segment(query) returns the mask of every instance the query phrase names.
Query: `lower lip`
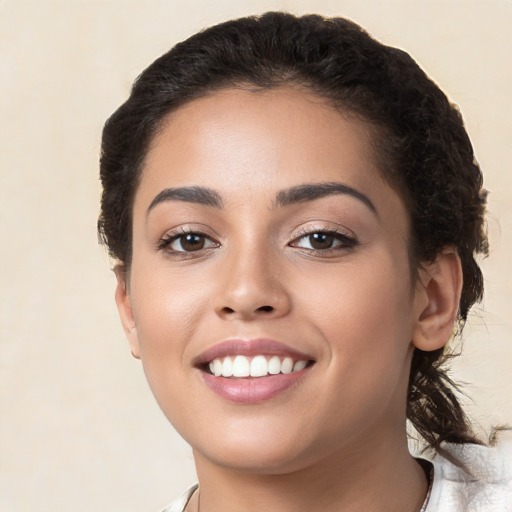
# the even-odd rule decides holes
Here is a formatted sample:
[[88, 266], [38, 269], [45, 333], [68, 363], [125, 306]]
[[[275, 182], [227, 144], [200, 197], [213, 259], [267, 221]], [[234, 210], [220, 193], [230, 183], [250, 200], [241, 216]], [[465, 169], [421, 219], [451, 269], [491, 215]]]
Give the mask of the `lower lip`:
[[234, 402], [246, 404], [256, 403], [271, 399], [298, 383], [305, 375], [309, 371], [309, 367], [302, 370], [288, 374], [270, 375], [266, 377], [248, 378], [230, 378], [218, 377], [202, 371], [202, 377], [207, 386], [215, 393], [224, 399]]

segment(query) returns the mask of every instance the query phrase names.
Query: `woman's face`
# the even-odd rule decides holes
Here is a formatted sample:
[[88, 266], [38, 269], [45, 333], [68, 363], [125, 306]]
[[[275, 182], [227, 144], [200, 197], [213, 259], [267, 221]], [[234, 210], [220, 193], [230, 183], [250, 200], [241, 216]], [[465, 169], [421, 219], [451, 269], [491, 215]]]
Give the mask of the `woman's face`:
[[265, 91], [227, 90], [193, 101], [171, 114], [152, 142], [135, 198], [133, 214], [133, 256], [126, 298], [121, 281], [117, 297], [134, 354], [140, 355], [149, 384], [163, 412], [193, 448], [197, 459], [239, 470], [278, 473], [305, 467], [324, 458], [355, 454], [354, 446], [370, 447], [403, 432], [408, 375], [412, 353], [411, 340], [422, 305], [411, 282], [407, 248], [408, 218], [403, 203], [378, 172], [363, 123], [342, 115], [317, 97], [297, 88], [282, 88]]

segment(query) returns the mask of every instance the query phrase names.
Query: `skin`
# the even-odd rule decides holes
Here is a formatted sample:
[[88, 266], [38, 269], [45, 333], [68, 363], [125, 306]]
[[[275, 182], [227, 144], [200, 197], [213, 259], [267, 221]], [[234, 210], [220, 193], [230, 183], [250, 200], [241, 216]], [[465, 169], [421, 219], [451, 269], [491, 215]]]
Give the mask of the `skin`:
[[[430, 351], [446, 344], [453, 325], [461, 287], [460, 263], [453, 251], [442, 252], [434, 263], [421, 269], [418, 281], [411, 284], [407, 244], [409, 217], [401, 199], [382, 177], [370, 151], [368, 126], [331, 108], [321, 99], [295, 86], [257, 92], [231, 88], [191, 102], [170, 114], [154, 139], [146, 159], [133, 207], [133, 258], [130, 270], [118, 265], [117, 306], [134, 355], [141, 358], [150, 387], [165, 415], [193, 448], [201, 490], [190, 503], [189, 510], [216, 511], [411, 511], [420, 509], [428, 486], [424, 472], [406, 449], [405, 409], [409, 369], [414, 346]], [[309, 355], [315, 362], [297, 384], [269, 400], [250, 404], [233, 403], [210, 391], [193, 361], [210, 347], [231, 338], [273, 338]], [[308, 201], [277, 207], [276, 198], [280, 192], [296, 185], [340, 182], [368, 198], [374, 208], [351, 194], [334, 194]], [[163, 189], [198, 185], [216, 191], [223, 204], [221, 208], [179, 200], [162, 201], [147, 211]], [[179, 239], [162, 249], [162, 240], [179, 234], [181, 229], [206, 235], [204, 250], [184, 252]], [[334, 248], [313, 251], [308, 234], [335, 230]]]

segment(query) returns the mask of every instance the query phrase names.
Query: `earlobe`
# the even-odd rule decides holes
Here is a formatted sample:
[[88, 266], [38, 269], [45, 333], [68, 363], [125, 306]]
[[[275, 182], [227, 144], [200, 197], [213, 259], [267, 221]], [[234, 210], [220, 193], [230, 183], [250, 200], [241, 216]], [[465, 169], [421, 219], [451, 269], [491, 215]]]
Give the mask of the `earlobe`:
[[121, 264], [117, 264], [114, 269], [117, 281], [115, 296], [115, 298], [122, 325], [130, 345], [132, 356], [140, 360], [140, 351], [137, 331], [131, 303], [129, 293], [125, 267]]
[[437, 257], [434, 262], [420, 269], [420, 281], [417, 286], [416, 295], [417, 308], [416, 313], [416, 323], [413, 334], [413, 345], [420, 350], [429, 351], [436, 350], [444, 346], [449, 340], [452, 334], [457, 316], [462, 286], [462, 271], [460, 259], [457, 253], [454, 249], [442, 251]]

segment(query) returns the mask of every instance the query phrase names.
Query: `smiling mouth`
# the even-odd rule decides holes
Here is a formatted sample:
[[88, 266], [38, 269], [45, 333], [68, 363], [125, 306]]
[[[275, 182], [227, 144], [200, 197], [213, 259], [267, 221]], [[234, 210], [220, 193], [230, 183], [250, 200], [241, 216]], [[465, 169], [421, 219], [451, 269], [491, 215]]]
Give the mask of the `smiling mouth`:
[[238, 404], [257, 404], [274, 398], [291, 389], [295, 389], [306, 377], [315, 361], [305, 359], [303, 355], [295, 359], [289, 355], [259, 354], [252, 356], [238, 355], [220, 355], [198, 366], [201, 371], [202, 380], [212, 391], [223, 399]]
[[202, 365], [201, 369], [216, 377], [233, 378], [259, 378], [273, 376], [281, 374], [286, 375], [298, 372], [313, 364], [313, 360], [299, 359], [295, 359], [289, 356], [267, 355], [259, 354], [254, 356], [236, 355], [215, 358], [209, 362]]
[[274, 398], [292, 389], [296, 389], [310, 372], [311, 368], [316, 362], [310, 355], [296, 350], [287, 345], [275, 340], [264, 338], [249, 340], [229, 339], [212, 347], [197, 357], [193, 362], [193, 366], [200, 371], [203, 383], [222, 399], [236, 404], [257, 404]]

